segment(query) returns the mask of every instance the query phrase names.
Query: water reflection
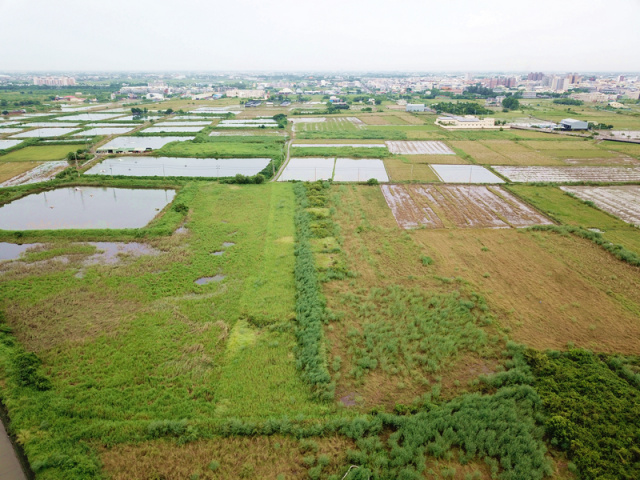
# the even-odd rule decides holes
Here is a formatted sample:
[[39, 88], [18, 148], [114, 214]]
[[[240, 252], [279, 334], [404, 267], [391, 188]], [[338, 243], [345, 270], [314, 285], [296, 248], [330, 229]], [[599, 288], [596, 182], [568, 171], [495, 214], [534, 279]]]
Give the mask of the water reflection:
[[175, 197], [175, 190], [153, 189], [133, 189], [102, 187], [68, 187], [30, 195], [0, 207], [0, 229], [9, 230], [66, 229], [140, 228], [144, 226]]

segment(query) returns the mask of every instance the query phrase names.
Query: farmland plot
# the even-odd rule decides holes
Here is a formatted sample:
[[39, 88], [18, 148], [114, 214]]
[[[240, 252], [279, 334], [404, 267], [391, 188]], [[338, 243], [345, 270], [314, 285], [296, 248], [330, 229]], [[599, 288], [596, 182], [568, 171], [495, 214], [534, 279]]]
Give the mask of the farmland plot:
[[349, 121], [347, 117], [333, 117], [321, 122], [303, 123], [300, 127], [300, 131], [311, 132], [319, 132], [342, 131], [355, 131], [359, 129], [355, 124]]
[[364, 126], [365, 124], [362, 120], [356, 117], [347, 117], [347, 120], [354, 124], [355, 126], [360, 127]]
[[445, 143], [438, 141], [387, 141], [386, 143], [391, 153], [397, 154], [416, 155], [428, 154], [439, 155], [456, 155]]
[[532, 149], [509, 140], [482, 140], [481, 143], [491, 150], [501, 155], [503, 158], [493, 163], [501, 163], [507, 165], [551, 165], [560, 163], [549, 155], [537, 152]]
[[445, 183], [504, 183], [504, 181], [483, 167], [475, 165], [431, 165], [432, 168], [444, 184]]
[[450, 225], [460, 228], [496, 228], [523, 227], [544, 224], [552, 224], [549, 220], [521, 201], [499, 187], [436, 185], [406, 185], [383, 189], [383, 194], [394, 215], [398, 224], [403, 228], [411, 228], [422, 225], [432, 228], [443, 228]]
[[382, 193], [394, 216], [399, 226], [406, 229], [415, 228], [421, 225], [425, 225], [429, 228], [443, 228], [444, 226], [441, 220], [435, 213], [428, 204], [424, 204], [420, 205], [413, 200], [405, 185], [381, 185]]
[[159, 133], [163, 132], [182, 133], [193, 133], [198, 132], [205, 127], [199, 126], [177, 126], [175, 127], [167, 125], [168, 126], [153, 127], [142, 130], [142, 133]]
[[77, 131], [77, 128], [40, 128], [13, 135], [12, 138], [24, 138], [47, 137], [54, 137], [63, 136], [73, 132]]
[[0, 130], [0, 136], [7, 135], [20, 132], [24, 129], [22, 128], [3, 128], [1, 129]]
[[278, 179], [278, 181], [298, 180], [305, 181], [326, 180], [331, 179], [333, 175], [334, 163], [334, 158], [316, 158], [306, 157], [304, 158], [291, 158], [284, 171]]
[[346, 158], [336, 158], [334, 181], [364, 181], [373, 178], [381, 182], [388, 182], [389, 179], [385, 169], [384, 164], [381, 159], [365, 159], [357, 160]]
[[473, 157], [478, 163], [485, 164], [493, 164], [504, 163], [508, 161], [507, 157], [493, 151], [477, 141], [452, 141], [451, 143], [453, 147], [463, 150], [467, 154]]
[[131, 128], [117, 127], [98, 127], [94, 128], [74, 134], [73, 136], [87, 136], [110, 135], [115, 135], [127, 133], [131, 131]]
[[13, 147], [23, 142], [20, 140], [0, 140], [0, 150], [4, 149], [8, 149]]
[[0, 165], [0, 167], [10, 165], [23, 165], [28, 166], [28, 170], [20, 171], [15, 171], [16, 175], [6, 180], [0, 184], [0, 187], [7, 187], [11, 186], [24, 185], [41, 182], [53, 179], [56, 174], [69, 166], [67, 161], [49, 161], [40, 164], [31, 162], [13, 162]]
[[320, 144], [316, 143], [297, 143], [292, 145], [292, 147], [309, 148], [335, 148], [342, 147], [365, 148], [384, 148], [386, 145], [378, 143], [377, 144], [349, 143], [324, 143]]
[[514, 182], [583, 182], [587, 181], [598, 182], [628, 182], [640, 180], [640, 167], [556, 167], [494, 166], [493, 168], [499, 173]]
[[583, 200], [592, 202], [599, 208], [629, 223], [640, 227], [640, 186], [632, 186], [588, 187], [590, 186], [568, 187], [560, 187], [566, 192], [572, 193]]

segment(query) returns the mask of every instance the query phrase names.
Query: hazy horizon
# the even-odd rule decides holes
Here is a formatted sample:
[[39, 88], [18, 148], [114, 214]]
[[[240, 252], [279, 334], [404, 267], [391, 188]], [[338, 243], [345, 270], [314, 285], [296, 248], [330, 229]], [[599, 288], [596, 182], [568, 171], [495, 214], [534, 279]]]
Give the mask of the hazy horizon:
[[76, 0], [0, 0], [0, 17], [4, 18], [0, 72], [56, 72], [67, 71], [120, 72], [270, 72], [283, 73], [306, 72], [469, 72], [473, 73], [545, 71], [550, 72], [636, 72], [640, 69], [635, 52], [640, 51], [640, 32], [623, 20], [603, 21], [603, 16], [615, 13], [617, 18], [640, 18], [640, 0], [550, 2], [546, 0], [527, 4], [490, 0], [481, 4], [467, 0], [453, 0], [443, 4], [413, 0], [393, 4], [379, 0], [343, 2], [330, 0], [318, 5], [286, 0], [267, 2], [240, 0], [232, 3], [206, 4], [191, 0], [177, 4], [173, 2], [141, 0], [134, 3], [117, 0], [99, 3]]

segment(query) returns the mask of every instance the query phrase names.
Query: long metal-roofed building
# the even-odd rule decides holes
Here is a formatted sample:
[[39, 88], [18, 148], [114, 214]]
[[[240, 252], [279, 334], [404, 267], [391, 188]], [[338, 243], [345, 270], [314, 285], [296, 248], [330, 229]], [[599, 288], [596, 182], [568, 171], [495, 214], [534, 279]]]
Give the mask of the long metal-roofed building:
[[561, 129], [566, 130], [588, 130], [588, 122], [569, 118], [561, 120], [560, 125]]
[[477, 117], [469, 115], [462, 116], [454, 115], [447, 115], [436, 118], [435, 124], [445, 129], [490, 129], [509, 128], [508, 126], [504, 127], [495, 124], [495, 118], [488, 118], [480, 119]]

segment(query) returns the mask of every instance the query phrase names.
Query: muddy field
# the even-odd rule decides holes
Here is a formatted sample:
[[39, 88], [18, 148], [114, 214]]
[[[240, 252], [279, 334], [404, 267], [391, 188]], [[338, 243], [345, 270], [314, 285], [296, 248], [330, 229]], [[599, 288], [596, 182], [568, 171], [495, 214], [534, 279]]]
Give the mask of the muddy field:
[[628, 182], [640, 180], [640, 167], [552, 167], [498, 166], [493, 166], [493, 169], [511, 181], [516, 182], [581, 182], [585, 181], [598, 182]]
[[386, 143], [390, 152], [395, 154], [416, 155], [430, 154], [437, 155], [456, 155], [445, 143], [438, 141], [387, 141]]
[[594, 187], [585, 186], [583, 187], [561, 187], [562, 190], [573, 194], [585, 201], [591, 201], [599, 208], [627, 222], [636, 226], [640, 226], [640, 186], [632, 186]]
[[553, 223], [539, 213], [509, 193], [499, 187], [439, 185], [382, 185], [382, 192], [399, 226], [406, 229], [422, 226], [429, 228], [445, 228], [449, 227], [466, 228], [498, 228], [521, 227]]
[[366, 125], [362, 120], [356, 117], [347, 117], [347, 120], [354, 124], [355, 126], [360, 127]]

